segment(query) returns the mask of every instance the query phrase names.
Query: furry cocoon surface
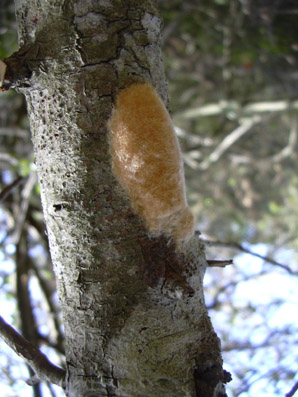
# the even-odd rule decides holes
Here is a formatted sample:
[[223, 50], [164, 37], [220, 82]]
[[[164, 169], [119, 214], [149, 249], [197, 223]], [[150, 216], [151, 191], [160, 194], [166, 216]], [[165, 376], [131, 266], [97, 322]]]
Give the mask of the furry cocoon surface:
[[126, 191], [136, 211], [144, 221], [150, 232], [154, 235], [164, 233], [171, 236], [176, 240], [181, 240], [190, 237], [194, 230], [194, 218], [188, 207], [186, 199], [183, 166], [181, 154], [170, 116], [162, 101], [154, 89], [148, 84], [135, 84], [121, 91], [118, 95], [113, 113], [109, 123], [110, 133], [110, 145], [113, 170], [114, 174]]

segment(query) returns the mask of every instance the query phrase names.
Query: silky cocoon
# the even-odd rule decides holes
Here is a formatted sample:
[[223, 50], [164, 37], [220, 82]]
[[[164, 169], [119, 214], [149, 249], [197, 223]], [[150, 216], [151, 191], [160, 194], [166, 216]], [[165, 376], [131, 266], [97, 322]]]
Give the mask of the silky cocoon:
[[194, 232], [194, 218], [187, 204], [185, 189], [184, 171], [181, 153], [178, 142], [170, 116], [162, 101], [152, 86], [148, 84], [135, 84], [123, 90], [118, 94], [109, 124], [110, 134], [110, 147], [113, 173], [127, 193], [135, 210], [143, 220], [152, 235], [165, 234], [171, 236], [176, 240], [188, 239]]

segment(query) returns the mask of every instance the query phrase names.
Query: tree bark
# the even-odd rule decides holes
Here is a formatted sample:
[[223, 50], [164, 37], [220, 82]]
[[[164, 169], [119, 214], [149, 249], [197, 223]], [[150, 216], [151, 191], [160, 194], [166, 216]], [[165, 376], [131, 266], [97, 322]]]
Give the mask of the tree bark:
[[149, 82], [166, 103], [166, 86], [162, 63], [160, 44], [160, 21], [154, 0], [64, 0], [17, 0], [16, 11], [19, 27], [20, 51], [5, 61], [8, 66], [6, 83], [15, 84], [26, 96], [44, 214], [63, 315], [66, 341], [66, 363], [67, 367], [66, 394], [73, 397], [102, 396], [224, 396], [225, 375], [222, 366], [219, 341], [208, 317], [204, 301], [202, 282], [206, 266], [204, 250], [195, 236], [179, 247], [166, 236], [150, 237], [143, 222], [133, 209], [127, 195], [113, 175], [109, 149], [109, 134], [107, 125], [118, 90], [137, 82]]

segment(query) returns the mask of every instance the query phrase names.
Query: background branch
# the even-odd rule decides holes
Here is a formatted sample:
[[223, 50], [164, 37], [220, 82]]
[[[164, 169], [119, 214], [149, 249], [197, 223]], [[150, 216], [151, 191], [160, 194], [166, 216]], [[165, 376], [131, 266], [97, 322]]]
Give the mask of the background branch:
[[284, 264], [280, 263], [269, 257], [253, 252], [246, 248], [241, 244], [234, 242], [226, 242], [213, 240], [203, 239], [200, 238], [201, 242], [205, 244], [211, 246], [221, 246], [236, 249], [240, 251], [259, 258], [265, 261], [281, 268], [285, 270], [289, 273], [293, 275], [298, 275], [298, 273], [293, 271], [292, 269]]
[[298, 389], [298, 381], [297, 381], [291, 390], [286, 395], [286, 397], [290, 397], [294, 396], [294, 395]]
[[255, 116], [249, 119], [244, 119], [240, 125], [235, 129], [227, 136], [226, 136], [216, 148], [207, 158], [207, 159], [197, 165], [199, 169], [206, 170], [212, 163], [217, 162], [222, 155], [238, 140], [245, 134], [252, 129], [253, 126], [262, 121], [262, 118], [259, 116]]
[[233, 260], [207, 260], [207, 263], [209, 267], [225, 267], [225, 266], [233, 264]]
[[6, 197], [10, 194], [12, 190], [20, 184], [25, 179], [22, 177], [18, 177], [18, 178], [8, 185], [1, 191], [0, 196], [0, 202], [4, 201]]
[[64, 386], [66, 371], [50, 362], [46, 356], [32, 344], [23, 337], [0, 316], [0, 334], [2, 338], [6, 343], [9, 346], [22, 358], [27, 362], [34, 371], [39, 379], [39, 380], [43, 381], [47, 381], [62, 387]]

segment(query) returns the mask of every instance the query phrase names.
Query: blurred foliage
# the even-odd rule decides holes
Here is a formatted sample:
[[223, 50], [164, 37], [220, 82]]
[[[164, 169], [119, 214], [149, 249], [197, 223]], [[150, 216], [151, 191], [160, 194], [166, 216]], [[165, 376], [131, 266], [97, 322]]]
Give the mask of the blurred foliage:
[[[244, 243], [249, 250], [254, 250], [286, 264], [280, 267], [242, 253], [236, 256], [235, 266], [209, 271], [206, 277], [206, 300], [216, 328], [222, 340], [226, 368], [233, 373], [234, 380], [229, 387], [229, 396], [280, 396], [291, 389], [297, 369], [297, 349], [296, 326], [285, 321], [280, 313], [287, 308], [290, 313], [293, 309], [290, 303], [297, 273], [297, 214], [298, 181], [297, 142], [298, 116], [298, 32], [297, 27], [298, 9], [296, 0], [157, 0], [164, 21], [163, 36], [164, 63], [169, 84], [169, 105], [183, 149], [189, 199], [204, 237], [229, 243], [226, 248], [215, 247], [206, 249], [209, 258], [229, 258], [238, 253], [235, 242]], [[36, 180], [25, 101], [23, 97], [11, 91], [0, 94], [0, 192], [7, 192], [0, 208], [0, 270], [2, 278], [0, 297], [12, 314], [7, 319], [25, 334], [24, 327], [29, 318], [35, 334], [33, 342], [42, 347], [59, 366], [63, 360], [63, 338], [54, 281]], [[2, 0], [0, 6], [0, 59], [10, 55], [17, 47], [13, 1]], [[16, 371], [20, 364], [1, 358], [2, 367], [1, 386], [7, 385], [14, 390], [16, 395], [29, 395], [30, 387], [21, 390], [20, 379], [26, 379], [26, 370]], [[30, 280], [26, 290], [20, 282], [25, 275]], [[24, 317], [17, 315], [16, 310], [27, 313]], [[276, 293], [269, 288], [279, 283]], [[50, 390], [51, 395], [58, 395], [58, 391]], [[36, 397], [40, 391], [34, 390]]]
[[0, 9], [0, 60], [8, 56], [17, 49], [17, 27], [14, 14], [14, 3], [10, 0], [1, 0]]
[[[297, 109], [290, 106], [282, 111], [274, 111], [274, 103], [279, 102], [289, 103], [298, 99], [298, 48], [297, 9], [295, 1], [235, 1], [170, 1], [164, 0], [159, 2], [164, 21], [164, 60], [169, 83], [170, 105], [176, 125], [185, 132], [181, 142], [185, 151], [186, 171], [190, 200], [196, 213], [200, 230], [222, 239], [273, 243], [278, 236], [292, 234], [292, 245], [297, 247], [297, 224], [293, 215], [294, 205], [287, 206], [290, 193], [292, 202], [298, 195], [298, 187], [296, 177], [298, 169], [297, 154]], [[225, 137], [229, 136], [246, 118], [251, 118], [259, 114], [260, 120], [229, 148], [224, 155], [204, 169], [199, 168]], [[208, 104], [222, 105], [223, 111], [207, 116], [190, 117], [189, 110], [199, 110]], [[273, 103], [267, 111], [261, 111], [261, 103]], [[273, 218], [277, 226], [274, 230], [269, 225]], [[255, 104], [255, 112], [247, 110], [250, 104]], [[278, 212], [272, 209], [284, 208]]]

